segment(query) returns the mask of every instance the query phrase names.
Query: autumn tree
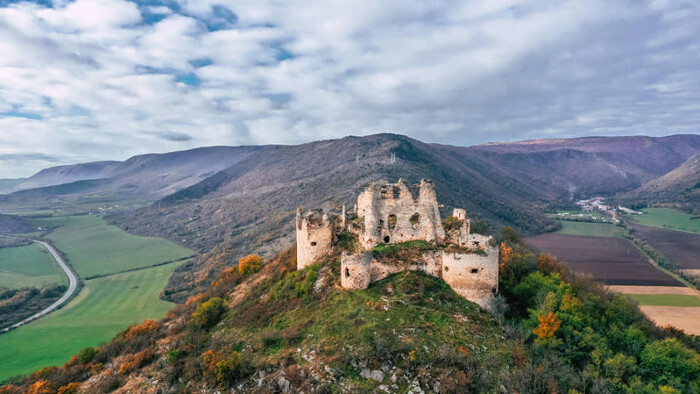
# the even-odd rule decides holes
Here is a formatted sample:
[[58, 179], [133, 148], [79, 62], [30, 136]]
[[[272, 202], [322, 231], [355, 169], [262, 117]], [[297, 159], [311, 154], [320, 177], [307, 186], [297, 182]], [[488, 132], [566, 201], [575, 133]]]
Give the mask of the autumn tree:
[[213, 326], [219, 322], [227, 309], [223, 299], [218, 297], [213, 297], [207, 301], [198, 305], [195, 312], [192, 315], [193, 321], [199, 326], [203, 328], [208, 328]]
[[538, 339], [545, 340], [552, 337], [557, 330], [561, 324], [561, 320], [557, 319], [557, 314], [553, 312], [549, 312], [548, 314], [538, 316], [539, 324], [534, 330], [533, 328], [533, 333], [538, 336]]
[[263, 258], [256, 254], [252, 254], [245, 257], [239, 259], [239, 264], [238, 268], [240, 274], [244, 275], [253, 273], [259, 271], [262, 267], [263, 262]]

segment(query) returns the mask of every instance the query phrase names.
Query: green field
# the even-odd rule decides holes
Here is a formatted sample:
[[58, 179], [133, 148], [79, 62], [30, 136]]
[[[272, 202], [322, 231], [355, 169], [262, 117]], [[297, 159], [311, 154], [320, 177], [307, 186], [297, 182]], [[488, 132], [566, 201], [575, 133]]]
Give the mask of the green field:
[[0, 335], [0, 381], [19, 374], [27, 374], [42, 367], [61, 364], [67, 361], [83, 347], [94, 346], [108, 341], [116, 334], [128, 326], [148, 318], [158, 319], [163, 317], [173, 304], [160, 300], [159, 296], [172, 272], [180, 263], [175, 263], [157, 267], [88, 280], [78, 296], [65, 307], [47, 316], [6, 334]]
[[53, 244], [67, 256], [68, 261], [82, 278], [87, 278], [97, 275], [103, 275], [138, 268], [146, 267], [191, 256], [193, 252], [161, 238], [141, 237], [129, 234], [114, 226], [107, 224], [101, 217], [94, 215], [84, 215], [82, 216], [68, 216], [34, 219], [30, 220], [34, 225], [46, 227], [60, 226], [46, 236], [55, 243]]
[[645, 214], [641, 215], [633, 215], [632, 218], [639, 223], [643, 225], [667, 228], [691, 232], [700, 233], [700, 219], [692, 219], [691, 215], [680, 211], [668, 208], [647, 208], [642, 210]]
[[14, 247], [0, 248], [0, 288], [7, 288], [14, 289], [24, 287], [36, 287], [40, 288], [52, 284], [67, 284], [67, 278], [59, 266], [41, 246], [34, 244], [24, 246]]
[[668, 294], [656, 294], [652, 295], [627, 295], [636, 301], [641, 305], [660, 306], [677, 306], [700, 307], [700, 297], [690, 295]]
[[564, 221], [560, 220], [559, 223], [563, 226], [557, 233], [568, 235], [599, 237], [622, 238], [624, 229], [613, 224], [580, 222]]

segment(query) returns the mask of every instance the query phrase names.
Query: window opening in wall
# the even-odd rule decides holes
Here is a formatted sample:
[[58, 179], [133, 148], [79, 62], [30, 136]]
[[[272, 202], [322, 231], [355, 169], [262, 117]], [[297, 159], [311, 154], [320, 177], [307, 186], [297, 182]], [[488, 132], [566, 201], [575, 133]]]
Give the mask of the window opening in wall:
[[384, 220], [382, 219], [380, 219], [378, 224], [378, 228], [380, 229], [384, 227]]
[[315, 246], [318, 244], [315, 242], [311, 242], [311, 246]]
[[418, 226], [420, 220], [420, 216], [418, 213], [414, 213], [410, 218], [410, 222], [413, 228], [416, 229]]
[[471, 273], [478, 273], [479, 269], [478, 271], [478, 268], [472, 268], [471, 271]]
[[388, 243], [390, 242], [390, 238], [389, 236], [385, 236], [383, 240], [384, 240], [384, 243]]
[[397, 216], [393, 214], [392, 214], [388, 216], [388, 226], [390, 230], [392, 230], [396, 227], [397, 221]]
[[449, 271], [449, 267], [447, 266], [445, 266], [445, 272], [448, 272]]
[[350, 277], [350, 272], [348, 268], [345, 269], [345, 274], [346, 278], [349, 277]]
[[497, 292], [497, 290], [495, 287], [491, 289], [492, 292], [495, 296]]

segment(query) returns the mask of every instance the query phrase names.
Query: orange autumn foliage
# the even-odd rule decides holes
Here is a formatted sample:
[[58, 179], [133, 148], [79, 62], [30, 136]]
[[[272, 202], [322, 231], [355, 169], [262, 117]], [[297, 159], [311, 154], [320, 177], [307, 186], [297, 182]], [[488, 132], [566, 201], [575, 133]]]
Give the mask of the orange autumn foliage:
[[138, 353], [129, 355], [124, 358], [125, 361], [121, 364], [118, 372], [121, 374], [127, 374], [132, 371], [145, 365], [149, 361], [153, 358], [153, 353], [150, 349], [146, 349]]
[[81, 385], [82, 384], [75, 382], [73, 382], [61, 387], [60, 387], [57, 393], [58, 394], [73, 394], [77, 393]]
[[217, 287], [226, 282], [232, 280], [239, 278], [241, 276], [240, 269], [240, 263], [238, 268], [232, 267], [227, 268], [218, 276], [217, 280], [213, 281], [212, 284], [213, 287]]
[[51, 394], [55, 392], [51, 384], [48, 380], [43, 379], [35, 382], [29, 386], [27, 393], [30, 394]]
[[513, 248], [508, 246], [505, 242], [501, 242], [500, 247], [500, 262], [499, 266], [502, 268], [503, 267], [512, 259], [513, 255]]
[[189, 306], [194, 304], [198, 304], [208, 297], [205, 293], [199, 293], [197, 294], [189, 297], [184, 305]]
[[256, 254], [252, 254], [245, 257], [239, 259], [239, 263], [238, 268], [241, 275], [252, 273], [259, 271], [262, 267], [263, 259], [262, 257]]
[[560, 272], [560, 266], [558, 262], [557, 258], [548, 254], [542, 253], [538, 255], [537, 260], [539, 270], [546, 273], [551, 272]]
[[550, 312], [546, 315], [542, 315], [538, 317], [539, 323], [537, 328], [533, 329], [533, 333], [541, 339], [546, 339], [552, 337], [559, 327], [561, 323], [561, 320], [558, 320], [556, 313]]
[[140, 324], [130, 327], [125, 334], [125, 339], [129, 339], [140, 334], [154, 331], [160, 327], [159, 323], [152, 319], [148, 319]]

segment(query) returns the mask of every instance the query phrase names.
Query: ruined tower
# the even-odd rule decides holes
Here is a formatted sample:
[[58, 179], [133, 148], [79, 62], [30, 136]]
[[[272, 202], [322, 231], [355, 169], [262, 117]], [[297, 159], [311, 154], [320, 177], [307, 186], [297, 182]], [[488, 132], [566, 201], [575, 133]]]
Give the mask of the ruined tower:
[[[359, 248], [353, 253], [343, 252], [341, 258], [341, 286], [347, 289], [360, 290], [392, 274], [406, 270], [417, 270], [442, 279], [460, 295], [488, 309], [493, 296], [498, 290], [498, 265], [499, 251], [489, 236], [470, 233], [470, 222], [464, 209], [454, 208], [447, 229], [443, 225], [436, 196], [432, 182], [425, 180], [413, 186], [400, 179], [396, 184], [383, 181], [370, 183], [358, 197], [354, 212], [347, 213], [344, 204], [341, 209], [340, 217], [319, 211], [297, 212], [297, 268], [301, 269], [330, 255], [333, 251], [334, 239], [345, 239], [353, 233], [359, 242]], [[379, 244], [397, 244], [416, 240], [423, 240], [431, 243], [435, 247], [420, 250], [409, 262], [385, 257], [372, 250]], [[408, 244], [401, 247], [412, 247]]]
[[380, 243], [390, 244], [414, 240], [425, 240], [429, 242], [438, 244], [444, 241], [445, 235], [442, 225], [437, 200], [432, 182], [423, 179], [418, 187], [418, 192], [415, 196], [409, 185], [401, 179], [395, 185], [385, 181], [373, 182], [358, 196], [357, 205], [357, 216], [364, 219], [364, 232], [361, 236], [360, 242], [364, 248], [370, 248]]
[[313, 210], [303, 213], [298, 208], [296, 218], [297, 258], [297, 269], [303, 269], [317, 260], [326, 256], [332, 251], [331, 247], [333, 236], [333, 225], [328, 215], [321, 210]]

